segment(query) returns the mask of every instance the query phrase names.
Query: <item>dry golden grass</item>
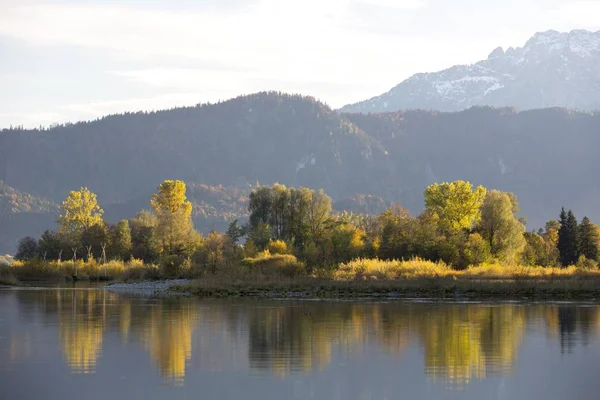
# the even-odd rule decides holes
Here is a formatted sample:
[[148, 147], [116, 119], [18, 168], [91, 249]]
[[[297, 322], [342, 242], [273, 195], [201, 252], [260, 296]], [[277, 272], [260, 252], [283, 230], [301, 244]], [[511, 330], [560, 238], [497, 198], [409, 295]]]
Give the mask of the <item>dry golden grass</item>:
[[59, 280], [65, 279], [92, 280], [101, 280], [128, 279], [132, 277], [141, 276], [148, 278], [152, 278], [158, 275], [158, 267], [154, 265], [146, 265], [140, 260], [134, 259], [128, 262], [115, 260], [102, 264], [93, 259], [86, 262], [82, 260], [74, 261], [61, 261], [63, 262], [52, 261], [46, 262], [41, 260], [27, 261], [29, 262], [15, 261], [9, 268], [9, 273], [15, 278], [20, 281]]
[[433, 262], [416, 258], [408, 261], [389, 261], [374, 259], [358, 259], [340, 265], [339, 269], [333, 275], [334, 279], [340, 281], [346, 281], [372, 279], [379, 280], [449, 278], [461, 280], [523, 280], [523, 279], [552, 281], [557, 280], [581, 279], [600, 280], [600, 270], [592, 270], [571, 266], [566, 268], [517, 266], [496, 264], [487, 264], [479, 266], [472, 266], [464, 270], [455, 270], [441, 262]]

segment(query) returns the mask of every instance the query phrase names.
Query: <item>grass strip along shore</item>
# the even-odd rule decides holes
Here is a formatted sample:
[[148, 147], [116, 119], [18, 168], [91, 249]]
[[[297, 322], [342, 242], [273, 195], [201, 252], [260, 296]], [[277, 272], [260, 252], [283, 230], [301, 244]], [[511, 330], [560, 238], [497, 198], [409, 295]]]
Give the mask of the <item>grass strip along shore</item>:
[[335, 268], [320, 268], [307, 272], [303, 265], [290, 256], [275, 254], [258, 259], [230, 265], [214, 273], [196, 266], [174, 272], [155, 265], [147, 265], [135, 260], [129, 263], [113, 262], [103, 265], [95, 263], [74, 262], [52, 263], [17, 263], [1, 269], [0, 281], [13, 285], [29, 281], [52, 280], [96, 280], [126, 282], [152, 281], [181, 278], [191, 279], [191, 283], [172, 287], [171, 290], [204, 297], [266, 297], [289, 298], [446, 298], [497, 298], [518, 300], [526, 298], [553, 299], [591, 299], [600, 298], [600, 271], [573, 266], [562, 268], [516, 266], [493, 264], [468, 267], [463, 270], [456, 270], [441, 262], [432, 262], [416, 258], [408, 261], [387, 261], [375, 259], [357, 259], [340, 265]]

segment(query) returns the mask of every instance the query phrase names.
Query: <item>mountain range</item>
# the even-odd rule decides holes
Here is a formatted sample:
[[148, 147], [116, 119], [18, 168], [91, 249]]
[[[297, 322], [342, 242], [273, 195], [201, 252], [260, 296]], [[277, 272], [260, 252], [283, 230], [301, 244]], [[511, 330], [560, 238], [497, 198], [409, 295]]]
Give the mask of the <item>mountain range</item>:
[[417, 74], [404, 81], [386, 93], [358, 103], [344, 106], [341, 112], [385, 112], [410, 109], [431, 109], [445, 111], [459, 111], [475, 106], [516, 107], [521, 110], [555, 107], [564, 107], [586, 111], [600, 109], [600, 31], [575, 30], [567, 33], [551, 31], [537, 33], [521, 47], [504, 50], [500, 47], [491, 52], [488, 58], [471, 65], [458, 65], [439, 72]]
[[[13, 252], [18, 238], [25, 235], [39, 235], [41, 230], [55, 227], [57, 207], [70, 191], [84, 186], [95, 192], [109, 222], [132, 217], [141, 208], [149, 208], [150, 195], [164, 179], [180, 179], [188, 182], [188, 197], [192, 200], [196, 225], [200, 230], [225, 229], [229, 221], [247, 216], [247, 194], [254, 185], [275, 183], [324, 189], [334, 200], [338, 209], [377, 213], [398, 201], [415, 214], [423, 209], [423, 191], [430, 183], [460, 179], [516, 193], [530, 228], [541, 227], [547, 219], [556, 218], [561, 206], [572, 208], [578, 216], [588, 215], [593, 220], [600, 220], [600, 182], [597, 177], [600, 170], [600, 114], [578, 112], [561, 108], [525, 111], [508, 108], [475, 107], [461, 112], [416, 111], [364, 114], [340, 113], [313, 98], [270, 92], [240, 97], [225, 102], [154, 112], [131, 113], [39, 130], [7, 129], [0, 131], [0, 179], [4, 182], [0, 197], [14, 199], [1, 201], [4, 211], [0, 213], [0, 253]], [[30, 204], [17, 207], [14, 202]]]

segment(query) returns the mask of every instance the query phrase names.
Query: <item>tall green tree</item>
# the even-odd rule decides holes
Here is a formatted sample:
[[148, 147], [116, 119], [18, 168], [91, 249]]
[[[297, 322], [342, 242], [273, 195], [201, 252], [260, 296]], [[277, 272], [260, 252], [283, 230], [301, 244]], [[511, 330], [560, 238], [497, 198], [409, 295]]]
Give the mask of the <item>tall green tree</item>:
[[115, 258], [123, 260], [128, 260], [131, 258], [133, 245], [132, 244], [132, 235], [130, 225], [128, 220], [123, 220], [110, 227], [110, 244], [107, 251], [108, 252], [107, 257], [111, 258]]
[[525, 231], [525, 227], [519, 220], [517, 216], [519, 209], [517, 200], [515, 195], [496, 190], [492, 190], [487, 193], [481, 209], [481, 220], [477, 226], [477, 230], [488, 243], [492, 256], [501, 262], [516, 263], [520, 260], [523, 251], [527, 243], [524, 235]]
[[58, 260], [62, 258], [63, 253], [66, 254], [65, 252], [67, 247], [65, 243], [61, 240], [61, 236], [56, 232], [47, 230], [42, 235], [38, 242], [39, 250], [41, 258], [47, 260]]
[[300, 189], [291, 188], [289, 196], [289, 205], [287, 218], [289, 227], [288, 234], [284, 239], [288, 242], [292, 243], [296, 249], [303, 250], [310, 240], [310, 230], [307, 215], [312, 202], [313, 195], [313, 191], [307, 188], [298, 188]]
[[17, 252], [15, 256], [15, 259], [23, 261], [30, 260], [39, 257], [39, 252], [38, 241], [32, 237], [28, 236], [23, 238], [19, 241], [18, 248]]
[[271, 221], [271, 214], [273, 206], [273, 194], [271, 188], [267, 186], [258, 186], [251, 191], [249, 198], [248, 210], [250, 215], [249, 220], [251, 227], [254, 227], [261, 223], [269, 225]]
[[578, 259], [579, 254], [578, 250], [579, 248], [579, 230], [577, 220], [572, 211], [570, 210], [567, 212], [562, 208], [559, 221], [560, 223], [560, 228], [558, 234], [558, 242], [557, 246], [559, 251], [561, 264], [564, 266], [575, 265]]
[[161, 244], [161, 251], [169, 255], [188, 253], [190, 244], [193, 243], [195, 234], [191, 217], [192, 205], [186, 198], [186, 186], [184, 182], [177, 180], [165, 180], [158, 188], [157, 193], [153, 194], [151, 204], [157, 217], [157, 236]]
[[410, 254], [410, 240], [412, 237], [412, 226], [414, 218], [409, 213], [406, 209], [399, 205], [394, 205], [379, 216], [380, 226], [380, 239], [378, 255], [385, 259], [400, 259], [409, 258], [414, 254]]
[[157, 235], [156, 229], [158, 224], [157, 217], [150, 211], [146, 210], [142, 210], [130, 222], [132, 245], [132, 256], [135, 258], [140, 259], [148, 263], [156, 262], [160, 254], [160, 244]]
[[431, 214], [436, 215], [439, 219], [440, 226], [447, 232], [451, 233], [466, 229], [470, 229], [479, 222], [481, 215], [480, 209], [483, 203], [486, 193], [486, 189], [480, 185], [475, 190], [470, 182], [462, 181], [456, 181], [450, 183], [434, 184], [428, 187], [424, 192], [426, 209]]
[[326, 235], [328, 231], [332, 228], [333, 220], [331, 216], [332, 206], [332, 199], [325, 194], [324, 190], [320, 189], [314, 192], [313, 190], [307, 213], [307, 221], [310, 231], [311, 239], [316, 242], [322, 240]]
[[97, 259], [101, 258], [103, 252], [103, 248], [109, 243], [109, 233], [105, 223], [99, 223], [85, 229], [82, 235], [81, 242], [82, 254], [85, 254], [87, 258], [93, 257]]
[[598, 231], [596, 226], [592, 224], [588, 217], [584, 217], [581, 222], [579, 226], [579, 253], [584, 256], [589, 260], [594, 260], [599, 261], [599, 250], [600, 238], [598, 235]]
[[230, 223], [227, 230], [226, 234], [231, 240], [234, 245], [240, 240], [240, 238], [244, 236], [243, 228], [238, 225], [238, 219], [236, 219]]

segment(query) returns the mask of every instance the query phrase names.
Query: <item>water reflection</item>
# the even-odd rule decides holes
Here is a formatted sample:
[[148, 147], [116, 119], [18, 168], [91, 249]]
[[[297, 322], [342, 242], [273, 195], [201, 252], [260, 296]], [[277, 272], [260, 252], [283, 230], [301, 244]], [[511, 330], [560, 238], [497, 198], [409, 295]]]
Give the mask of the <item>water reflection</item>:
[[154, 364], [158, 366], [162, 376], [168, 381], [175, 384], [182, 384], [186, 373], [186, 362], [191, 358], [193, 324], [191, 307], [183, 307], [180, 302], [173, 303], [166, 301], [151, 308], [149, 314], [143, 317], [147, 319], [141, 324], [136, 324], [137, 336], [149, 352]]
[[[101, 352], [106, 316], [106, 299], [107, 293], [103, 291], [78, 291], [72, 290], [67, 292], [56, 291], [56, 305], [58, 314], [59, 338], [63, 356], [73, 373], [81, 373], [86, 374], [95, 372], [97, 360]], [[44, 301], [52, 302], [52, 298], [48, 299], [45, 295]]]
[[164, 382], [182, 386], [189, 371], [220, 371], [251, 370], [279, 377], [323, 371], [341, 360], [360, 360], [375, 353], [401, 360], [411, 346], [421, 353], [421, 366], [429, 381], [462, 386], [493, 376], [510, 376], [527, 332], [542, 332], [548, 339], [559, 343], [562, 352], [569, 355], [577, 346], [592, 343], [600, 332], [600, 306], [591, 306], [539, 304], [535, 305], [504, 304], [500, 305], [463, 304], [316, 302], [239, 301], [205, 301], [183, 298], [150, 299], [116, 294], [99, 290], [46, 290], [42, 291], [17, 291], [0, 293], [0, 311], [9, 323], [0, 324], [0, 345], [0, 365], [36, 357], [44, 350], [36, 349], [39, 321], [43, 327], [55, 329], [58, 345], [65, 363], [75, 375], [97, 373], [106, 346], [110, 343], [125, 352], [141, 351], [161, 375]]

